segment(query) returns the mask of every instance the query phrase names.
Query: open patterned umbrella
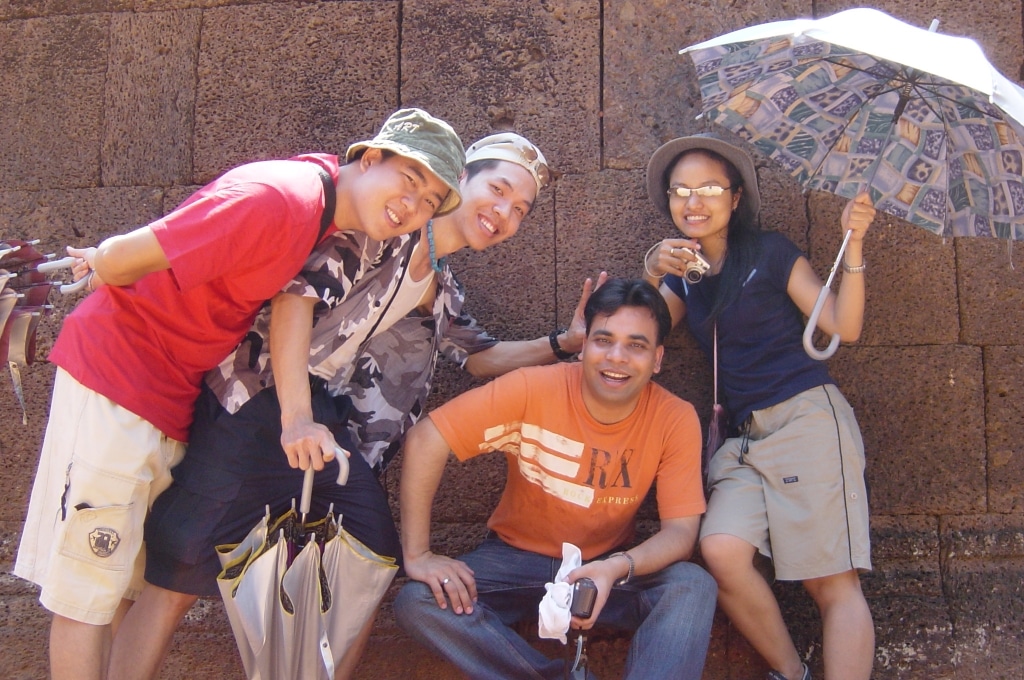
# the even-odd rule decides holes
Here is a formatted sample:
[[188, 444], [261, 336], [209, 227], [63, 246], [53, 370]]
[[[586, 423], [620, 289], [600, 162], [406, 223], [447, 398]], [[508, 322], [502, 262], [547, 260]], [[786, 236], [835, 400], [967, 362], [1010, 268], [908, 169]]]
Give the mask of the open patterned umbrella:
[[[857, 8], [817, 20], [781, 21], [750, 27], [686, 48], [697, 69], [704, 117], [734, 132], [789, 171], [805, 188], [825, 190], [850, 199], [867, 188], [876, 208], [943, 236], [995, 236], [1011, 239], [1024, 239], [1024, 91], [993, 68], [975, 41], [912, 26], [873, 9]], [[839, 342], [835, 336], [827, 354], [817, 353], [808, 341], [814, 326], [810, 323], [804, 346], [817, 358], [829, 357]], [[832, 280], [831, 275], [818, 302], [823, 303]]]

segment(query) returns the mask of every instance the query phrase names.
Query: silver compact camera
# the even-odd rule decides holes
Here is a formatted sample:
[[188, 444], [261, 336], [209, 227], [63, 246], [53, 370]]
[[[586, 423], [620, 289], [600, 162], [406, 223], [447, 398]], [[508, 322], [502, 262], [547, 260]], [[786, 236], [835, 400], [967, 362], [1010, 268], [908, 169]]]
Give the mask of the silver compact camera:
[[692, 284], [698, 283], [706, 272], [710, 270], [710, 264], [700, 253], [689, 248], [680, 248], [680, 249], [693, 255], [695, 259], [686, 263], [684, 274], [686, 281]]

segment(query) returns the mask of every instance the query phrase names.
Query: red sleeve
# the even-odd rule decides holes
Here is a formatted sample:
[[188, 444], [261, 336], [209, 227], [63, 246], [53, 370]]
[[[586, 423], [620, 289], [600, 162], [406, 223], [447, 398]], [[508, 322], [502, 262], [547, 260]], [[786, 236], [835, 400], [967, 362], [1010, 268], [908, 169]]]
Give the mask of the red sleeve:
[[[279, 256], [274, 254], [277, 248], [292, 249], [296, 244], [288, 226], [291, 222], [287, 201], [274, 188], [258, 183], [244, 183], [226, 187], [187, 203], [153, 224], [152, 228], [171, 265], [171, 270], [181, 290], [190, 290], [228, 273], [260, 268], [266, 266]], [[304, 243], [301, 249], [308, 253], [316, 234], [310, 234], [308, 247]]]

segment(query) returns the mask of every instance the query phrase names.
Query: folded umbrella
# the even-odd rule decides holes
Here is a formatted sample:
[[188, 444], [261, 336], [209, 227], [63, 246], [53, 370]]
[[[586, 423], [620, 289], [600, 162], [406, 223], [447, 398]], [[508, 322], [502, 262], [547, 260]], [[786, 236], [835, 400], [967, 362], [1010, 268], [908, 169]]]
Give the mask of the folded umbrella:
[[314, 473], [311, 468], [306, 472], [298, 511], [294, 507], [272, 522], [267, 513], [240, 543], [216, 548], [224, 568], [217, 580], [249, 680], [333, 679], [335, 669], [375, 610], [398, 569], [394, 558], [379, 556], [349, 534], [331, 510], [317, 521], [307, 522]]

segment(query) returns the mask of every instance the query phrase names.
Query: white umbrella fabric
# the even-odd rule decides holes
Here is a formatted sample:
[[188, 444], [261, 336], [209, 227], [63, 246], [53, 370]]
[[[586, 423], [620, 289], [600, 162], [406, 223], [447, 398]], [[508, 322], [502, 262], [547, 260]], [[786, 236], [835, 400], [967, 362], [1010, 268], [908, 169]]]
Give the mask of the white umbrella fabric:
[[300, 505], [272, 521], [268, 512], [240, 543], [216, 547], [223, 569], [217, 580], [248, 680], [333, 679], [335, 668], [375, 610], [398, 569], [394, 558], [377, 555], [349, 534], [332, 511], [318, 521], [307, 523], [313, 479], [312, 468], [305, 475]]

